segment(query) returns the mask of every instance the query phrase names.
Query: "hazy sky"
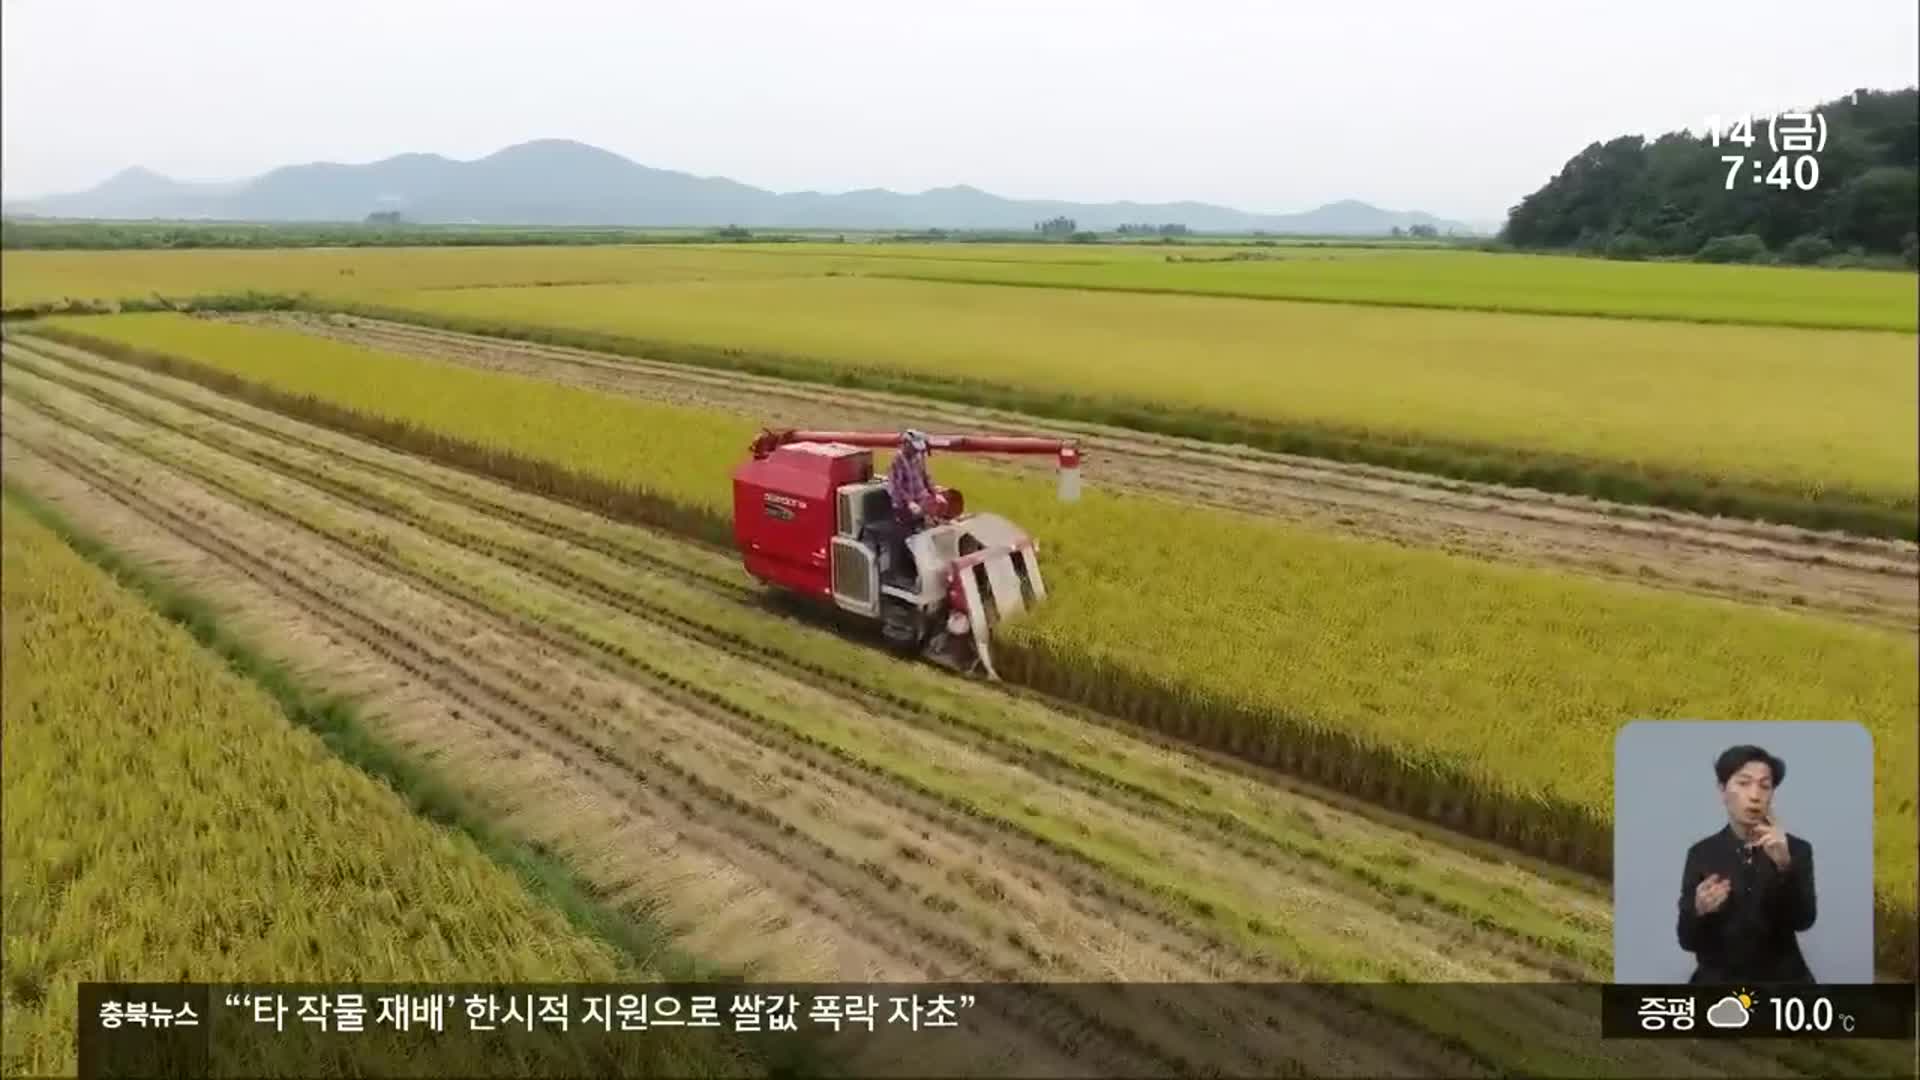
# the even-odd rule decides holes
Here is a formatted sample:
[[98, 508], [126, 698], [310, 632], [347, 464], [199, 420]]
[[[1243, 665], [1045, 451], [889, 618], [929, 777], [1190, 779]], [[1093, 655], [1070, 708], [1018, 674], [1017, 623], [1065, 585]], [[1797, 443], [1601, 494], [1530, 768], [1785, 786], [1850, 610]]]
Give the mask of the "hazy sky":
[[230, 179], [305, 160], [361, 162], [412, 150], [470, 159], [522, 140], [557, 136], [591, 142], [649, 165], [729, 178], [777, 190], [919, 189], [964, 182], [1005, 195], [1094, 201], [1200, 199], [1261, 211], [1300, 211], [1339, 197], [1490, 222], [1593, 139], [1701, 126], [1710, 113], [1768, 112], [1842, 95], [1856, 87], [1897, 88], [1920, 80], [1920, 21], [1914, 0], [1678, 0], [1257, 3], [1250, 0], [681, 0], [659, 3], [228, 0], [0, 0], [0, 175], [8, 198], [85, 188], [134, 163], [185, 179]]

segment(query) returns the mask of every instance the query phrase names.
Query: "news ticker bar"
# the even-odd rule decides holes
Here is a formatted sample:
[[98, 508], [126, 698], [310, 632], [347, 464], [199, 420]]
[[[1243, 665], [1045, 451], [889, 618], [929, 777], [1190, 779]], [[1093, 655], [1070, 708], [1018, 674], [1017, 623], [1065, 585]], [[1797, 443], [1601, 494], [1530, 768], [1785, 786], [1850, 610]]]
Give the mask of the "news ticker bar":
[[[315, 1061], [334, 1062], [327, 1072], [371, 1077], [677, 1075], [668, 1048], [687, 1035], [735, 1041], [765, 1060], [805, 1059], [817, 1046], [850, 1047], [863, 1062], [845, 1074], [1048, 1078], [1087, 1075], [1208, 1073], [1226, 1078], [1271, 1075], [1272, 1051], [1291, 1054], [1310, 1076], [1340, 1072], [1337, 1061], [1318, 1069], [1298, 1034], [1324, 1018], [1329, 999], [1376, 1013], [1388, 1028], [1413, 1012], [1494, 1018], [1516, 1047], [1548, 1042], [1610, 1058], [1636, 1055], [1633, 1040], [1913, 1039], [1917, 998], [1914, 984], [1791, 987], [1607, 986], [1592, 984], [365, 984], [82, 983], [78, 1005], [80, 1077], [306, 1075]], [[1016, 1050], [1040, 1030], [1073, 1032], [1073, 1059], [1092, 1071], [1071, 1071]], [[1548, 1007], [1561, 1017], [1552, 1031], [1529, 1026]], [[1732, 995], [1746, 1019], [1736, 1026], [1724, 1002]]]

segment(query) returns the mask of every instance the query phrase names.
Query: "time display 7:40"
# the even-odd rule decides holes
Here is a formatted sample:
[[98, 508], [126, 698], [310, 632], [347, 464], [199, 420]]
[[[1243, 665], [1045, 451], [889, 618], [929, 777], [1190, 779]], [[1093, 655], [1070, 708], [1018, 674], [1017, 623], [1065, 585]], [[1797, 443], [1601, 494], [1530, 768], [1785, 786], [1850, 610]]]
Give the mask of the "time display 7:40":
[[[1764, 183], [1785, 190], [1792, 187], [1805, 191], [1813, 190], [1819, 183], [1819, 166], [1817, 157], [1809, 154], [1790, 158], [1784, 155], [1774, 159], [1770, 167], [1760, 158], [1751, 159], [1750, 182], [1757, 184]], [[1724, 189], [1733, 190], [1749, 159], [1738, 155], [1723, 155], [1720, 160], [1729, 166]]]
[[[1825, 117], [1817, 112], [1800, 112], [1766, 118], [1767, 145], [1778, 155], [1769, 166], [1762, 158], [1752, 158], [1748, 180], [1756, 184], [1764, 183], [1785, 190], [1792, 187], [1808, 192], [1818, 185], [1820, 174], [1818, 159], [1813, 155], [1824, 149], [1829, 134]], [[1723, 132], [1719, 116], [1708, 117], [1706, 127], [1713, 146], [1720, 147], [1722, 140], [1748, 148], [1755, 147], [1754, 120], [1750, 114], [1739, 118]], [[1725, 155], [1720, 160], [1728, 167], [1725, 190], [1733, 190], [1749, 163], [1749, 158], [1741, 155]]]

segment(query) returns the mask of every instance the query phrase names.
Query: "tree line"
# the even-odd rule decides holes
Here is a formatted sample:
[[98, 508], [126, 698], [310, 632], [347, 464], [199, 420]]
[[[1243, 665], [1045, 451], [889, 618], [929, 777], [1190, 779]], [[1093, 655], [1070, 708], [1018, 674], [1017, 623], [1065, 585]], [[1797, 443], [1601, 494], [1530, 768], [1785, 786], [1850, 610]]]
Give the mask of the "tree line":
[[1796, 119], [1755, 117], [1749, 129], [1728, 116], [1715, 135], [1673, 131], [1650, 142], [1639, 135], [1591, 144], [1566, 163], [1560, 173], [1512, 208], [1500, 239], [1519, 248], [1576, 250], [1619, 258], [1682, 257], [1725, 262], [1839, 263], [1898, 257], [1910, 268], [1920, 261], [1920, 87], [1890, 92], [1860, 91], [1804, 111], [1825, 119], [1825, 145], [1813, 151], [1792, 150], [1787, 139], [1803, 125]]

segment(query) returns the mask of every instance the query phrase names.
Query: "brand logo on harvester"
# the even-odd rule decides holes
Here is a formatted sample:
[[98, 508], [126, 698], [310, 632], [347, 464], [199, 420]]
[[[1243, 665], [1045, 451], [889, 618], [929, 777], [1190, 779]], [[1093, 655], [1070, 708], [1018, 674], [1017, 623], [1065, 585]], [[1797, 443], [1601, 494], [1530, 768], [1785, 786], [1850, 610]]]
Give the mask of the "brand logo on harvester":
[[770, 505], [778, 505], [800, 510], [805, 510], [809, 504], [803, 500], [773, 493], [765, 493], [763, 497], [765, 502]]

